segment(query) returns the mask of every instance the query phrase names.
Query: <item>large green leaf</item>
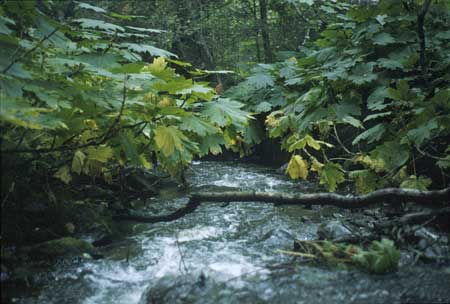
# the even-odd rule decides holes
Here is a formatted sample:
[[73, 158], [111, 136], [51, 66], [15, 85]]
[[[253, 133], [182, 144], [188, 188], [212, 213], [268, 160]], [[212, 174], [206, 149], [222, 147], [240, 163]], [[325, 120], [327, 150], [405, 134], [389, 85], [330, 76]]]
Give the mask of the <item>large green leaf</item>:
[[129, 160], [131, 164], [136, 165], [141, 165], [142, 161], [137, 150], [136, 144], [128, 132], [121, 132], [119, 136], [120, 142], [122, 149], [124, 152], [127, 159], [128, 160]]
[[391, 34], [384, 32], [374, 36], [372, 40], [373, 40], [374, 44], [384, 46], [389, 44], [396, 43], [396, 41], [394, 37], [393, 38]]
[[219, 132], [219, 129], [215, 127], [209, 123], [195, 116], [187, 116], [182, 118], [181, 119], [181, 123], [179, 126], [180, 130], [190, 131], [199, 135], [203, 137], [204, 136], [217, 133]]
[[351, 73], [348, 77], [349, 80], [358, 85], [360, 85], [365, 83], [369, 83], [377, 79], [377, 74], [373, 73], [373, 68], [375, 64], [372, 62], [368, 62], [370, 63], [360, 63], [355, 66], [351, 71]]
[[181, 152], [185, 149], [185, 143], [189, 142], [189, 140], [177, 127], [173, 126], [158, 126], [154, 132], [155, 136], [154, 138], [156, 145], [160, 151], [165, 155], [163, 156], [169, 157], [173, 155], [176, 151]]
[[376, 141], [379, 141], [383, 136], [386, 131], [386, 128], [384, 124], [378, 124], [373, 127], [365, 131], [353, 139], [355, 140], [352, 141], [352, 145], [356, 145], [357, 144], [362, 140], [366, 140], [369, 144]]
[[219, 98], [218, 100], [210, 102], [204, 104], [204, 108], [201, 114], [207, 117], [213, 122], [222, 127], [232, 124], [238, 126], [245, 125], [250, 117], [249, 113], [240, 109], [244, 108], [244, 104], [238, 102], [227, 98]]
[[72, 22], [79, 23], [81, 27], [85, 28], [94, 29], [99, 29], [108, 32], [125, 32], [125, 29], [121, 26], [120, 26], [100, 20], [96, 19], [82, 18], [78, 18], [80, 19], [76, 19]]
[[82, 2], [78, 2], [77, 5], [80, 8], [88, 10], [91, 10], [97, 13], [106, 13], [108, 12], [104, 9], [100, 7], [94, 6], [90, 4]]
[[247, 78], [247, 83], [252, 86], [253, 86], [257, 89], [262, 89], [268, 87], [270, 87], [274, 85], [274, 81], [273, 77], [269, 74], [265, 73], [259, 73], [251, 76]]
[[4, 34], [8, 35], [12, 33], [13, 31], [7, 26], [8, 24], [13, 25], [16, 23], [11, 19], [7, 18], [8, 17], [2, 16], [0, 14], [0, 34]]
[[178, 58], [178, 56], [177, 55], [165, 50], [156, 47], [151, 45], [140, 44], [134, 43], [121, 43], [121, 46], [128, 49], [138, 53], [147, 53], [153, 56], [158, 57], [173, 57]]
[[220, 154], [222, 152], [222, 148], [221, 146], [226, 144], [225, 140], [221, 134], [213, 134], [211, 135], [207, 135], [201, 138], [200, 149], [200, 156], [202, 156], [206, 155], [210, 153], [214, 155]]
[[385, 164], [387, 169], [391, 170], [396, 169], [404, 165], [410, 157], [407, 145], [403, 145], [396, 141], [386, 141], [381, 145], [377, 146], [375, 150], [372, 152], [371, 156], [383, 160]]
[[320, 184], [325, 185], [328, 190], [334, 192], [336, 189], [338, 184], [342, 183], [345, 180], [344, 175], [342, 171], [342, 167], [338, 164], [337, 164], [329, 162], [324, 165], [319, 173], [320, 183]]
[[385, 99], [389, 97], [389, 93], [388, 89], [384, 86], [380, 86], [375, 89], [368, 98], [367, 101], [367, 105], [368, 109], [373, 110], [382, 110], [388, 106], [388, 104], [385, 104]]

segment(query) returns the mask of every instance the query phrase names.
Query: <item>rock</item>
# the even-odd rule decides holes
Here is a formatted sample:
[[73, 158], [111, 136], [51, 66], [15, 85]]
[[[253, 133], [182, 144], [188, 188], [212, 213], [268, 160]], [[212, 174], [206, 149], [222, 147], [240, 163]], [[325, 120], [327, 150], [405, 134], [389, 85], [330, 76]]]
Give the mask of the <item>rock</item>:
[[96, 247], [100, 247], [107, 246], [113, 243], [114, 241], [114, 237], [112, 234], [108, 234], [103, 236], [97, 240], [96, 240], [91, 244]]
[[415, 231], [414, 235], [431, 243], [436, 241], [437, 239], [438, 241], [439, 236], [433, 232], [431, 230], [424, 227], [421, 227], [421, 228]]
[[353, 235], [352, 231], [346, 227], [343, 223], [339, 221], [333, 220], [324, 225], [319, 226], [318, 234], [320, 238], [325, 239], [339, 239], [347, 237]]
[[443, 246], [434, 245], [429, 247], [428, 247], [425, 249], [424, 256], [429, 259], [434, 260], [439, 259], [447, 255], [448, 253], [448, 248], [447, 248]]
[[284, 175], [288, 166], [288, 163], [285, 164], [281, 166], [281, 167], [276, 170], [276, 173], [282, 174]]
[[44, 258], [53, 259], [65, 256], [82, 256], [85, 252], [91, 255], [96, 254], [96, 250], [93, 245], [85, 241], [77, 239], [70, 237], [66, 237], [58, 239], [49, 241], [38, 244], [30, 248], [30, 253], [39, 257], [36, 258], [46, 257]]
[[428, 247], [428, 243], [425, 239], [421, 239], [418, 244], [419, 248], [423, 250], [424, 249]]
[[75, 230], [75, 225], [73, 223], [69, 222], [67, 223], [66, 223], [64, 227], [67, 233], [69, 234], [73, 234]]

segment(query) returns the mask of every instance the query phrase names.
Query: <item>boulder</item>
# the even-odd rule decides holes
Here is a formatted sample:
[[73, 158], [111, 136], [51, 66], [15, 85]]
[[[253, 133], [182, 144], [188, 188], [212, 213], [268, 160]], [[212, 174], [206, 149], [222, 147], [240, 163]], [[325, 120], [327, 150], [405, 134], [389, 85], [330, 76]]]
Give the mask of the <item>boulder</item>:
[[334, 220], [320, 226], [319, 227], [318, 234], [320, 238], [325, 239], [340, 239], [352, 236], [353, 234], [351, 230], [345, 225], [340, 221], [336, 220]]

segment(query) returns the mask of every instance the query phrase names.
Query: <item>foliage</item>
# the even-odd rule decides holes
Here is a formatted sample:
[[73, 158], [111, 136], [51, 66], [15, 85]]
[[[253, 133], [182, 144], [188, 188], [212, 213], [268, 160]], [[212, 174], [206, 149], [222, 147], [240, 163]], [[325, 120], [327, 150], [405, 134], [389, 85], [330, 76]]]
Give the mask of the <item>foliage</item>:
[[[358, 192], [366, 193], [392, 183], [401, 187], [425, 189], [431, 186], [431, 178], [441, 182], [432, 171], [441, 171], [443, 176], [448, 178], [450, 137], [450, 58], [447, 51], [450, 46], [450, 8], [447, 1], [433, 1], [428, 8], [425, 1], [413, 1], [385, 0], [365, 6], [343, 2], [289, 1], [312, 16], [314, 11], [328, 11], [327, 17], [317, 24], [315, 31], [319, 33], [317, 39], [312, 39], [300, 48], [300, 52], [281, 62], [256, 65], [244, 81], [226, 92], [226, 96], [236, 99], [246, 104], [246, 110], [266, 117], [266, 130], [269, 137], [282, 139], [282, 148], [293, 154], [287, 172], [293, 178], [307, 178], [309, 170], [317, 172], [319, 181], [331, 191], [335, 191], [338, 185], [346, 181], [355, 182]], [[424, 20], [423, 28], [419, 24], [422, 13]], [[421, 31], [426, 32], [422, 39]]]
[[279, 250], [279, 252], [290, 255], [296, 256], [322, 264], [333, 266], [355, 266], [367, 272], [371, 273], [380, 274], [389, 273], [397, 270], [398, 265], [400, 258], [400, 253], [392, 240], [386, 239], [379, 241], [373, 241], [367, 250], [365, 250], [357, 246], [334, 243], [326, 240], [322, 241], [318, 240], [308, 241], [303, 241], [297, 240], [294, 244], [294, 251], [289, 251]]
[[383, 239], [380, 241], [374, 241], [371, 245], [368, 251], [360, 251], [356, 254], [352, 256], [352, 260], [365, 270], [369, 272], [380, 274], [396, 270], [400, 259], [400, 254], [399, 250], [395, 248], [393, 241], [387, 239]]
[[[2, 154], [32, 171], [42, 170], [68, 184], [79, 174], [111, 181], [111, 165], [161, 166], [176, 177], [194, 157], [221, 153], [225, 147], [244, 156], [267, 136], [279, 139], [284, 149], [292, 154], [287, 173], [293, 178], [314, 177], [330, 191], [336, 191], [339, 185], [347, 181], [354, 182], [358, 191], [365, 193], [390, 184], [421, 189], [436, 186], [435, 170], [448, 177], [450, 144], [448, 140], [450, 127], [449, 55], [449, 7], [446, 1], [416, 1], [384, 0], [366, 6], [344, 1], [269, 1], [269, 28], [273, 50], [280, 62], [251, 64], [259, 59], [261, 27], [258, 3], [218, 0], [205, 3], [166, 1], [142, 4], [135, 1], [89, 3], [75, 2], [75, 8], [65, 2], [3, 1], [0, 10], [0, 63]], [[233, 74], [226, 70], [214, 71], [216, 66], [236, 67], [244, 80], [219, 97], [206, 80], [220, 82], [222, 76]], [[178, 58], [174, 50], [179, 51], [210, 71], [198, 69]], [[301, 28], [300, 32], [283, 36], [294, 24]], [[261, 130], [259, 121], [250, 117], [254, 115], [265, 119], [265, 130]], [[171, 50], [160, 49], [151, 41], [158, 41]], [[237, 50], [232, 50], [238, 37], [242, 43]], [[148, 28], [159, 23], [165, 30]], [[151, 15], [146, 21], [138, 15]]]
[[[20, 1], [3, 1], [0, 10], [0, 64], [1, 106], [0, 113], [2, 154], [18, 163], [27, 164], [29, 171], [42, 170], [66, 183], [70, 183], [76, 175], [86, 175], [103, 179], [111, 183], [111, 168], [113, 164], [121, 166], [128, 164], [149, 168], [155, 165], [159, 165], [176, 177], [195, 156], [222, 151], [222, 146], [231, 147], [236, 139], [241, 137], [244, 128], [248, 125], [249, 113], [242, 110], [243, 104], [229, 99], [217, 99], [215, 92], [207, 83], [189, 78], [189, 64], [176, 59], [177, 55], [147, 43], [156, 35], [161, 35], [164, 31], [133, 26], [133, 16], [127, 17], [87, 3], [77, 2], [73, 15], [64, 19], [53, 17], [70, 9], [64, 2]], [[214, 72], [195, 69], [196, 76], [209, 75]]]

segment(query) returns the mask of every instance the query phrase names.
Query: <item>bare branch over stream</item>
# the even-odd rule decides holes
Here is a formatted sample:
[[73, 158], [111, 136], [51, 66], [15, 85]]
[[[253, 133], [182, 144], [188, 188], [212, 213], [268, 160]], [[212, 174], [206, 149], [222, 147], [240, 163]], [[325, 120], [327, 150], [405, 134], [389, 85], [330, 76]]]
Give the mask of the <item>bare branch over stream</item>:
[[276, 205], [299, 205], [303, 206], [322, 205], [333, 205], [341, 208], [350, 209], [357, 209], [380, 203], [399, 204], [405, 202], [411, 202], [434, 206], [438, 204], [450, 204], [450, 187], [441, 190], [423, 191], [411, 189], [389, 188], [379, 190], [363, 195], [344, 195], [333, 193], [317, 193], [293, 195], [280, 193], [260, 192], [233, 192], [211, 193], [197, 193], [191, 195], [187, 204], [183, 207], [167, 215], [153, 216], [127, 215], [116, 215], [113, 219], [152, 223], [174, 221], [190, 213], [194, 212], [199, 205], [206, 202], [253, 202], [272, 203]]

